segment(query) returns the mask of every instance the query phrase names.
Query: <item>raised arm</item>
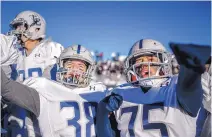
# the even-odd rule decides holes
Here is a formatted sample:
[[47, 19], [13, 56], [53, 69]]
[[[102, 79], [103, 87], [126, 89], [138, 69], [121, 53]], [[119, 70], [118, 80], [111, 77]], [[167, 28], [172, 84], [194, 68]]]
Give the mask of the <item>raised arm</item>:
[[38, 118], [40, 111], [40, 100], [39, 95], [35, 89], [31, 88], [17, 82], [13, 81], [6, 77], [5, 73], [4, 72], [1, 67], [1, 95], [3, 99], [26, 109], [30, 111], [36, 115]]
[[177, 86], [176, 88], [177, 92], [177, 98], [179, 102], [179, 103], [183, 108], [183, 109], [187, 111], [190, 115], [195, 117], [197, 114], [202, 102], [203, 94], [201, 83], [201, 74], [204, 73], [205, 69], [205, 63], [210, 55], [210, 50], [211, 50], [209, 46], [201, 46], [190, 44], [184, 45], [186, 44], [170, 44], [170, 46], [174, 53], [178, 62], [180, 65], [180, 69]]

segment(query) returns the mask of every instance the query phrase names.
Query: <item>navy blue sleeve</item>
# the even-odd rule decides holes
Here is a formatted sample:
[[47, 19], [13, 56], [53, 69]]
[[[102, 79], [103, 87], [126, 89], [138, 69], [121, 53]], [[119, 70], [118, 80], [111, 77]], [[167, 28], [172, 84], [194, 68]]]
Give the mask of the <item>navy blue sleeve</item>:
[[179, 103], [184, 110], [190, 115], [194, 117], [196, 117], [201, 106], [203, 97], [203, 92], [201, 84], [201, 75], [205, 70], [205, 64], [210, 55], [210, 47], [208, 46], [201, 46], [190, 44], [185, 45], [183, 44], [175, 44], [171, 43], [170, 46], [175, 55], [177, 60], [180, 65], [180, 69], [177, 86], [176, 91], [177, 89], [177, 98]]
[[18, 73], [16, 69], [17, 68], [17, 64], [12, 64], [11, 66], [10, 64], [11, 71], [12, 69], [11, 75], [11, 79], [15, 81], [18, 77]]
[[205, 109], [204, 109], [203, 105], [200, 109], [200, 111], [199, 111], [196, 123], [196, 136], [200, 137], [201, 133], [203, 129], [204, 123], [207, 117], [208, 113], [209, 112]]
[[98, 137], [115, 137], [116, 135], [116, 134], [111, 126], [111, 124], [109, 116], [110, 112], [117, 110], [121, 105], [123, 100], [121, 96], [117, 94], [112, 93], [110, 96], [108, 96], [101, 101], [100, 102], [98, 105], [97, 113], [96, 118], [96, 132]]

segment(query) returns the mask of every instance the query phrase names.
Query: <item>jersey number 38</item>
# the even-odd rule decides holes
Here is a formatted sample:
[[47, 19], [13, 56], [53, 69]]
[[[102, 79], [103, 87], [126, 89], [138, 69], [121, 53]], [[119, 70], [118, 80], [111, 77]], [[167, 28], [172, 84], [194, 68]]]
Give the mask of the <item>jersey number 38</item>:
[[86, 137], [91, 137], [91, 127], [94, 123], [94, 121], [97, 109], [97, 102], [83, 102], [82, 104], [82, 108], [81, 110], [85, 111], [83, 112], [80, 111], [80, 106], [78, 102], [74, 101], [63, 101], [65, 102], [60, 102], [60, 107], [61, 111], [66, 108], [68, 107], [68, 108], [72, 107], [74, 110], [74, 117], [71, 118], [73, 119], [69, 119], [67, 120], [68, 126], [74, 126], [76, 130], [76, 137], [81, 137], [81, 130], [82, 130], [81, 126], [79, 122], [81, 118], [82, 114], [80, 113], [84, 113], [86, 118], [89, 121], [86, 124]]

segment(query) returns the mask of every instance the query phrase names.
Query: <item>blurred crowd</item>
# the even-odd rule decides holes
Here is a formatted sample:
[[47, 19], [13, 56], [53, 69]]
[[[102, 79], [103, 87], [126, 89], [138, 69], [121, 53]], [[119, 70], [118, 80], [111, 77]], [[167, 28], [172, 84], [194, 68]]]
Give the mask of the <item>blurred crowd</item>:
[[96, 61], [96, 65], [95, 72], [94, 70], [95, 75], [94, 79], [97, 81], [104, 83], [108, 88], [113, 87], [118, 84], [124, 83], [125, 82], [124, 67], [124, 61], [126, 57], [125, 55], [121, 55], [117, 52], [113, 52], [111, 55], [111, 58], [106, 60], [103, 60], [103, 53], [101, 52], [102, 53], [95, 52], [94, 56]]

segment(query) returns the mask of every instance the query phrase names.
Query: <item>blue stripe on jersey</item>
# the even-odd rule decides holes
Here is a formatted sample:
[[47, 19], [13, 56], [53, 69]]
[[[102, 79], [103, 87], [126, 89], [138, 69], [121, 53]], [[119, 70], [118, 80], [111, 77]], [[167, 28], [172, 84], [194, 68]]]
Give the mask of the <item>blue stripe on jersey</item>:
[[201, 106], [198, 116], [196, 123], [197, 127], [196, 125], [196, 137], [199, 137], [200, 136], [203, 129], [204, 124], [206, 119], [209, 112], [202, 106]]
[[81, 46], [82, 45], [78, 45], [77, 54], [80, 54]]
[[143, 47], [142, 43], [143, 45], [143, 39], [139, 41], [139, 49], [141, 49]]
[[11, 71], [11, 77], [9, 77], [13, 80], [16, 80], [18, 76], [18, 73], [16, 69], [17, 65], [18, 64], [12, 64], [10, 65]]
[[56, 81], [56, 77], [57, 69], [57, 64], [54, 64], [54, 65], [50, 71], [51, 79], [52, 80]]
[[24, 57], [25, 55], [25, 49], [22, 47], [18, 48], [18, 49]]

